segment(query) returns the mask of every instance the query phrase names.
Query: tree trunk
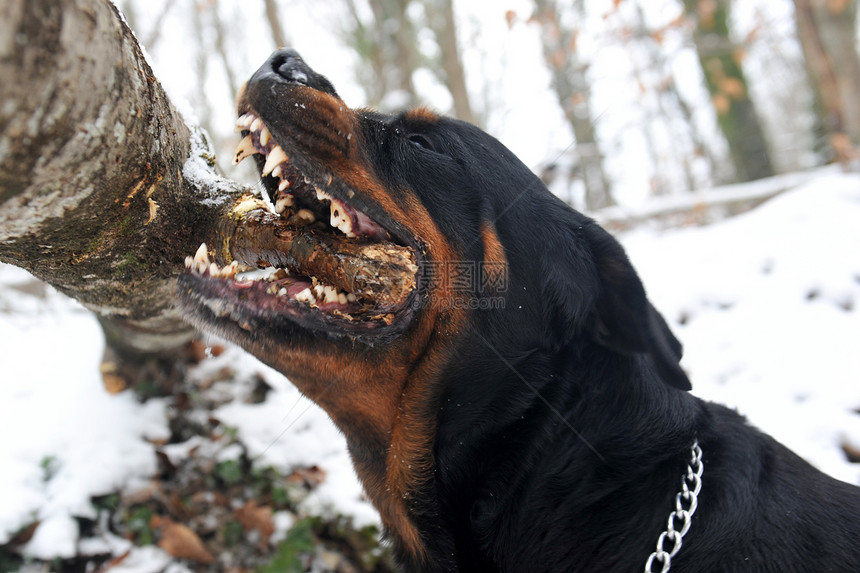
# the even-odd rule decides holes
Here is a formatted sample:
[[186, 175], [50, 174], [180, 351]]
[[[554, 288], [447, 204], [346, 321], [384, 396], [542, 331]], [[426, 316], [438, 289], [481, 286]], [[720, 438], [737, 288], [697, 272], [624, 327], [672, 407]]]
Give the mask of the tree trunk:
[[113, 3], [102, 0], [7, 0], [0, 5], [0, 78], [0, 148], [0, 260], [22, 267], [96, 313], [105, 329], [109, 347], [129, 361], [148, 355], [175, 356], [195, 334], [173, 308], [175, 278], [183, 268], [184, 257], [215, 236], [218, 222], [243, 188], [214, 174], [214, 160], [201, 132], [189, 129], [170, 103]]
[[813, 89], [818, 120], [819, 141], [828, 143], [836, 159], [842, 159], [846, 150], [841, 148], [845, 144], [860, 145], [860, 59], [856, 47], [857, 0], [847, 0], [825, 2], [810, 0], [794, 0], [798, 36], [803, 50], [807, 72]]
[[586, 192], [586, 209], [591, 210], [607, 207], [615, 204], [603, 165], [603, 155], [596, 140], [595, 124], [591, 111], [591, 90], [586, 74], [588, 65], [579, 58], [576, 47], [576, 31], [561, 26], [556, 0], [534, 0], [537, 10], [534, 18], [542, 27], [543, 54], [552, 74], [554, 89], [566, 119], [570, 125], [576, 140], [576, 148], [580, 161], [580, 169]]
[[730, 38], [729, 29], [729, 10], [730, 0], [684, 0], [685, 12], [695, 20], [696, 26], [693, 37], [697, 53], [709, 92], [716, 111], [719, 126], [726, 139], [737, 178], [743, 182], [770, 176], [774, 173], [769, 154], [765, 135], [749, 93], [747, 83], [741, 67], [742, 52], [735, 47]]
[[272, 36], [272, 38], [276, 48], [288, 47], [289, 43], [281, 23], [278, 6], [276, 0], [265, 0], [265, 11], [267, 20]]
[[465, 73], [460, 55], [457, 37], [457, 28], [452, 0], [425, 0], [425, 9], [441, 53], [441, 63], [437, 72], [451, 94], [453, 101], [453, 112], [455, 117], [474, 124], [477, 123], [471, 105], [466, 84]]

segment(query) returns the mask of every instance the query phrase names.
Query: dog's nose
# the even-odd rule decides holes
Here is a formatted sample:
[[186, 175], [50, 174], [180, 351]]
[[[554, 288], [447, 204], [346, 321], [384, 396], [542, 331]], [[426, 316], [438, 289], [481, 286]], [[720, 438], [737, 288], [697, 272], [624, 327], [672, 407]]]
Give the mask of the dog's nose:
[[248, 84], [260, 81], [267, 81], [284, 82], [302, 85], [339, 97], [330, 81], [322, 75], [317, 73], [308, 65], [297, 51], [292, 49], [281, 49], [274, 52], [268, 59], [254, 74]]

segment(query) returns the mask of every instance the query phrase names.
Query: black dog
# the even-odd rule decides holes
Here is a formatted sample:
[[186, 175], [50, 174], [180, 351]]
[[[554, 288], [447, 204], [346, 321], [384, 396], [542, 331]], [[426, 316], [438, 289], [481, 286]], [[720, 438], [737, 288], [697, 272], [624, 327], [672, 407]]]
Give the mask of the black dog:
[[[393, 116], [347, 108], [328, 81], [308, 67], [294, 51], [279, 51], [252, 77], [239, 101], [239, 124], [245, 137], [236, 157], [256, 156], [268, 194], [280, 215], [243, 206], [236, 209], [237, 231], [214, 250], [217, 262], [286, 268], [265, 281], [236, 280], [233, 267], [214, 273], [203, 250], [180, 280], [181, 303], [193, 323], [228, 337], [289, 377], [302, 391], [326, 409], [345, 434], [358, 474], [382, 519], [404, 571], [641, 572], [650, 558], [653, 571], [665, 570], [670, 553], [672, 572], [860, 571], [860, 489], [825, 476], [732, 411], [690, 396], [688, 379], [678, 365], [682, 348], [651, 303], [620, 245], [591, 220], [562, 204], [505, 146], [473, 126], [420, 109]], [[664, 553], [653, 554], [662, 531], [680, 529], [694, 510], [681, 546], [679, 532], [662, 535]]]

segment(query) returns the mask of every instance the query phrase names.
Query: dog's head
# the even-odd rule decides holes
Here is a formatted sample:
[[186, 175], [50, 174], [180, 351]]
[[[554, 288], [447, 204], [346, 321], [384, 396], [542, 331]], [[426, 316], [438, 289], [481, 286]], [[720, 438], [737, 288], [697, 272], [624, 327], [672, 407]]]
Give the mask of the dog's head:
[[251, 199], [235, 208], [236, 229], [213, 251], [223, 264], [235, 259], [243, 266], [285, 269], [258, 281], [207, 264], [203, 253], [179, 280], [180, 303], [194, 324], [234, 341], [283, 373], [329, 412], [347, 435], [360, 474], [388, 526], [419, 554], [422, 542], [409, 530], [407, 510], [397, 509], [431, 470], [437, 401], [463, 344], [473, 343], [476, 333], [494, 332], [501, 351], [560, 347], [582, 336], [623, 354], [649, 356], [664, 383], [686, 390], [690, 384], [678, 364], [682, 349], [652, 305], [620, 245], [592, 221], [564, 205], [502, 144], [476, 127], [420, 109], [392, 115], [347, 107], [328, 80], [311, 69], [293, 50], [277, 51], [253, 76], [240, 95], [238, 126], [243, 136], [236, 159], [255, 158], [271, 208]]

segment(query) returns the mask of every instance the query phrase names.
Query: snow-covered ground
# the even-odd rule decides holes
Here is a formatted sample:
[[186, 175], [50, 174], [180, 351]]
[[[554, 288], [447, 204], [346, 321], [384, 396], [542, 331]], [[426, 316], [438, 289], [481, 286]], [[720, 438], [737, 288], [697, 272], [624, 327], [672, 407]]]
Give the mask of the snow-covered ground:
[[[729, 404], [824, 471], [840, 479], [860, 485], [860, 464], [850, 464], [840, 448], [845, 442], [860, 449], [860, 223], [860, 175], [826, 175], [774, 199], [754, 211], [708, 227], [654, 232], [638, 230], [622, 238], [651, 298], [685, 344], [684, 366], [690, 373], [696, 395]], [[12, 267], [0, 266], [0, 414], [0, 545], [35, 518], [42, 522], [24, 551], [38, 557], [70, 556], [95, 544], [114, 544], [116, 554], [127, 550], [128, 542], [115, 538], [80, 541], [74, 516], [96, 516], [90, 497], [140, 487], [156, 472], [155, 444], [169, 436], [165, 402], [155, 398], [142, 405], [128, 392], [110, 396], [103, 388], [99, 370], [103, 341], [96, 321], [75, 303], [52, 291], [34, 293], [28, 274]], [[319, 464], [327, 473], [326, 481], [304, 502], [314, 509], [328, 506], [357, 517], [360, 524], [375, 520], [373, 510], [362, 498], [340, 435], [321, 410], [300, 396], [288, 381], [235, 348], [203, 365], [214, 370], [229, 363], [245, 381], [260, 372], [274, 389], [261, 405], [234, 401], [216, 409], [216, 417], [232, 428], [257, 464], [287, 469], [295, 465]], [[151, 546], [132, 554], [116, 572], [162, 571], [170, 559]], [[190, 446], [170, 448], [171, 458], [186, 455]]]

